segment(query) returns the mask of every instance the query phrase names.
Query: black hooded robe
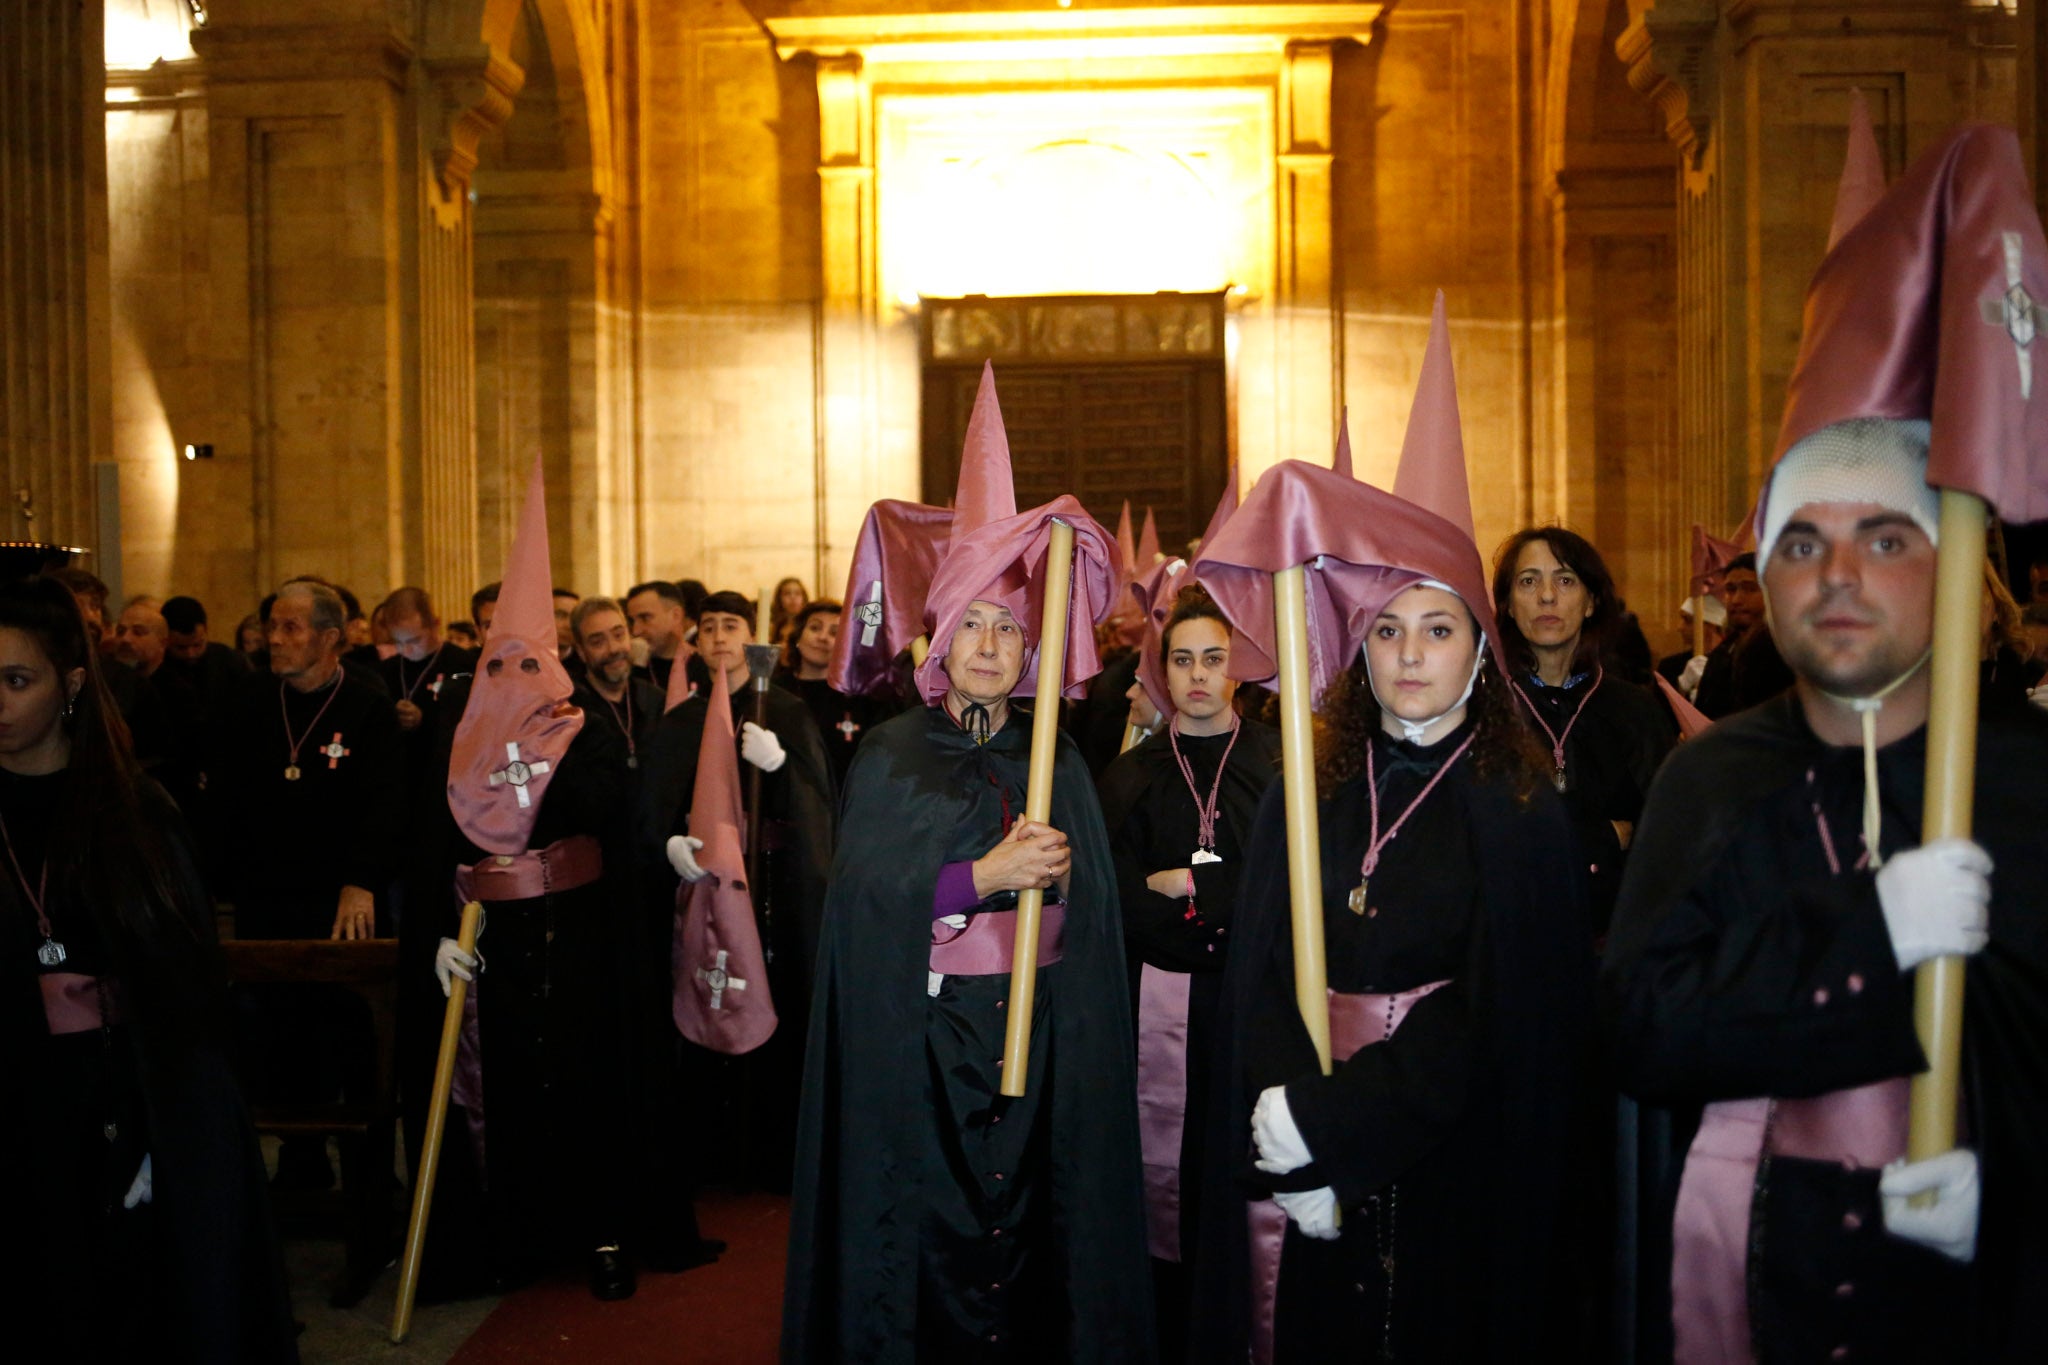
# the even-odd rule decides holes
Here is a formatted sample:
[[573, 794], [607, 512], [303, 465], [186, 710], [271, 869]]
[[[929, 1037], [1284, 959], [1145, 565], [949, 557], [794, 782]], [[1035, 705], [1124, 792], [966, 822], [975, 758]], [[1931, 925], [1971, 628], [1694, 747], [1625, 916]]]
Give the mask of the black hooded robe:
[[[1223, 976], [1249, 835], [1262, 795], [1280, 772], [1278, 731], [1255, 721], [1243, 721], [1233, 745], [1230, 734], [1177, 737], [1199, 790], [1205, 798], [1227, 750], [1229, 757], [1218, 796], [1217, 851], [1222, 861], [1189, 865], [1199, 835], [1199, 811], [1164, 731], [1114, 759], [1100, 781], [1100, 794], [1117, 876], [1135, 1029], [1139, 1026], [1141, 971], [1144, 966], [1190, 976], [1185, 1057], [1187, 1076], [1179, 1167], [1179, 1255], [1174, 1261], [1154, 1260], [1162, 1358], [1178, 1358], [1188, 1313], [1186, 1268], [1194, 1264], [1203, 1151], [1202, 1139]], [[1145, 881], [1153, 872], [1190, 865], [1196, 888], [1193, 919], [1187, 897], [1159, 895]]]
[[1009, 976], [944, 976], [938, 997], [928, 995], [933, 896], [943, 866], [983, 855], [1022, 810], [1033, 717], [1013, 707], [1006, 725], [980, 747], [937, 706], [901, 714], [869, 735], [849, 774], [818, 968], [806, 1065], [784, 1308], [782, 1355], [785, 1362], [1064, 1361], [1141, 1365], [1154, 1358], [1127, 990], [1111, 860], [1088, 770], [1073, 742], [1060, 736], [1051, 824], [1068, 835], [1074, 854], [1062, 960], [1038, 973], [1028, 1094], [1014, 1102], [997, 1098]]
[[[1704, 1102], [1765, 1096], [1807, 1098], [1924, 1069], [1912, 1018], [1913, 977], [1899, 971], [1871, 872], [1830, 873], [1816, 807], [1844, 864], [1853, 863], [1860, 840], [1863, 781], [1860, 749], [1825, 745], [1810, 731], [1797, 697], [1786, 695], [1723, 723], [1678, 749], [1654, 787], [1623, 890], [1603, 971], [1603, 995], [1621, 1083], [1668, 1138], [1661, 1161], [1647, 1172], [1637, 1328], [1641, 1360], [1670, 1358], [1672, 1208]], [[1990, 947], [1967, 962], [1961, 1128], [1980, 1153], [1983, 1198], [1977, 1258], [1968, 1270], [1884, 1233], [1874, 1171], [1775, 1156], [1759, 1176], [1748, 1270], [1752, 1330], [1766, 1361], [1825, 1358], [1840, 1345], [1851, 1359], [2039, 1360], [2048, 1344], [2048, 1180], [2048, 1072], [2040, 1065], [2048, 1024], [2048, 808], [2037, 776], [2048, 768], [2048, 716], [2015, 708], [1979, 718], [1974, 837], [1993, 857]], [[1919, 843], [1925, 760], [1924, 729], [1879, 750], [1879, 784], [1886, 850]]]
[[[751, 1183], [774, 1192], [788, 1188], [812, 976], [834, 837], [834, 786], [822, 740], [803, 700], [773, 685], [765, 694], [767, 725], [788, 756], [776, 773], [760, 772], [763, 871], [753, 901], [769, 971], [769, 989], [779, 1022], [767, 1042], [741, 1057], [725, 1057], [682, 1039], [674, 1026], [672, 958], [678, 878], [666, 860], [666, 842], [673, 835], [686, 834], [708, 701], [702, 693], [663, 715], [644, 757], [635, 852], [642, 869], [642, 929], [649, 990], [640, 1003], [651, 1046], [674, 1058], [664, 1096], [658, 1077], [649, 1077], [653, 1133], [672, 1132], [688, 1166], [714, 1171], [737, 1165]], [[756, 695], [750, 686], [730, 695], [736, 727], [753, 718]], [[743, 809], [757, 769], [742, 759], [738, 762]]]
[[[1583, 887], [1563, 809], [1547, 786], [1521, 801], [1499, 783], [1474, 776], [1469, 754], [1416, 809], [1373, 872], [1369, 916], [1348, 909], [1368, 839], [1369, 795], [1362, 773], [1319, 804], [1328, 982], [1333, 992], [1390, 994], [1448, 980], [1413, 1007], [1390, 1040], [1362, 1048], [1325, 1079], [1295, 1005], [1283, 791], [1269, 789], [1253, 829], [1220, 1023], [1222, 1073], [1212, 1102], [1191, 1360], [1241, 1365], [1249, 1343], [1250, 1267], [1245, 1201], [1273, 1190], [1335, 1189], [1343, 1215], [1339, 1240], [1309, 1240], [1287, 1221], [1274, 1331], [1278, 1362], [1378, 1359], [1385, 1344], [1402, 1360], [1512, 1360], [1556, 1351], [1572, 1332], [1575, 1218], [1569, 1189], [1574, 1143], [1582, 1138], [1592, 962], [1584, 932]], [[1286, 1083], [1290, 1108], [1315, 1161], [1278, 1179], [1255, 1172], [1249, 1115], [1261, 1091]], [[1456, 733], [1426, 748], [1376, 735], [1383, 833], [1461, 741]], [[1390, 1251], [1395, 1265], [1391, 1296], [1380, 1256]]]

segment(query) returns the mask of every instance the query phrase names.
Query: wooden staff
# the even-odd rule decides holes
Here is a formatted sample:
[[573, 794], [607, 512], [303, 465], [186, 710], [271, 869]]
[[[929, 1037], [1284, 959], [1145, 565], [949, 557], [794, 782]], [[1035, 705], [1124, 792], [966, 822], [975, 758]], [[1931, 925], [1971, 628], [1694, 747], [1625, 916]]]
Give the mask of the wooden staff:
[[929, 641], [927, 636], [921, 635], [914, 638], [909, 647], [912, 660], [914, 667], [921, 667], [929, 653]]
[[1296, 566], [1274, 574], [1278, 677], [1281, 708], [1282, 776], [1291, 898], [1292, 936], [1297, 1007], [1314, 1046], [1323, 1075], [1331, 1074], [1332, 1065], [1320, 869], [1320, 846], [1311, 715], [1311, 684], [1308, 647], [1305, 568]]
[[[774, 952], [770, 934], [772, 909], [758, 879], [762, 836], [765, 826], [761, 797], [762, 769], [749, 763], [745, 856], [747, 885], [763, 921], [763, 944], [765, 961], [773, 962]], [[765, 731], [768, 727], [767, 704], [776, 658], [770, 622], [770, 589], [764, 588], [757, 603], [756, 641], [743, 647], [754, 693], [752, 721]]]
[[1696, 582], [1692, 602], [1692, 655], [1699, 656], [1706, 654], [1704, 639], [1704, 603], [1709, 600], [1705, 589]]
[[[1965, 492], [1943, 489], [1941, 499], [1922, 839], [1971, 838], [1978, 707], [1981, 610], [1988, 510], [1984, 500]], [[1912, 1079], [1907, 1157], [1918, 1162], [1954, 1148], [1963, 1022], [1965, 958], [1947, 955], [1921, 964], [1916, 970], [1915, 1023], [1929, 1066]]]
[[1127, 752], [1142, 742], [1147, 733], [1146, 728], [1133, 724], [1127, 724], [1119, 753]]
[[[1074, 534], [1071, 524], [1055, 519], [1052, 524], [1044, 587], [1035, 700], [1024, 818], [1039, 823], [1050, 823], [1060, 697], [1066, 656]], [[1000, 1091], [1005, 1097], [1022, 1097], [1026, 1090], [1043, 890], [1030, 887], [1018, 893], [1010, 991]]]
[[[415, 1301], [429, 1215], [463, 1021], [463, 1011], [469, 982], [451, 974], [439, 1049], [421, 1151], [396, 1303], [389, 1338], [394, 1345], [405, 1342]], [[472, 900], [463, 907], [457, 943], [463, 953], [473, 955], [482, 906]]]

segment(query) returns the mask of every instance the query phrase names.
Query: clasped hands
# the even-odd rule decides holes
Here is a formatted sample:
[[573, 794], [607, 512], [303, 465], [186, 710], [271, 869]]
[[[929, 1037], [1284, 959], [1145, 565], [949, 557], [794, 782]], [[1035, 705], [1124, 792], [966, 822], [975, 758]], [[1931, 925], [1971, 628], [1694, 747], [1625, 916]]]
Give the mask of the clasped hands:
[[1063, 899], [1067, 896], [1071, 871], [1071, 849], [1065, 834], [1044, 823], [1021, 818], [997, 845], [972, 864], [976, 896], [984, 899], [1001, 892], [1056, 888]]

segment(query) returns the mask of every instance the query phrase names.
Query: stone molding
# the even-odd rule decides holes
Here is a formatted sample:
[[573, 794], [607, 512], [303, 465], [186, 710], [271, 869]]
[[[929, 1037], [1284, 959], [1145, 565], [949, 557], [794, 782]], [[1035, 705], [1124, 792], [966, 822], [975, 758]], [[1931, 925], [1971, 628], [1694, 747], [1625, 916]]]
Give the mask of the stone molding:
[[514, 98], [525, 82], [524, 71], [486, 45], [463, 53], [428, 57], [421, 61], [439, 111], [430, 150], [440, 199], [436, 206], [436, 218], [443, 228], [454, 226], [448, 205], [468, 192], [482, 139], [505, 125], [511, 116]]
[[1664, 117], [1667, 134], [1692, 172], [1701, 169], [1713, 130], [1718, 64], [1714, 48], [1721, 17], [1717, 0], [1628, 0], [1631, 22], [1616, 42], [1616, 52], [1626, 66], [1629, 84], [1653, 104]]
[[1386, 3], [1353, 1], [1336, 3], [1249, 3], [1151, 8], [889, 13], [774, 17], [763, 21], [782, 60], [807, 52], [821, 57], [857, 55], [869, 62], [941, 62], [1030, 60], [1044, 57], [1207, 56], [1254, 54], [1279, 55], [1294, 41], [1367, 41]]

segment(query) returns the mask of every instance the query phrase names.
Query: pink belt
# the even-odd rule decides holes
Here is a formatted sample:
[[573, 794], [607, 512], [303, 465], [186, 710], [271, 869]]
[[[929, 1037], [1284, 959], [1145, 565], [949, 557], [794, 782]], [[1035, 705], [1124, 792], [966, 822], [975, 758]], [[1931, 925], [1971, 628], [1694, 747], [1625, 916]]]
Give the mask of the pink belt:
[[[45, 973], [38, 977], [48, 1029], [51, 1035], [58, 1036], [94, 1031], [104, 1026], [122, 1022], [118, 999], [110, 981], [103, 994], [100, 978], [76, 973]], [[105, 1013], [101, 1010], [104, 997]]]
[[[990, 911], [971, 915], [966, 926], [957, 930], [940, 920], [932, 920], [929, 970], [942, 975], [977, 976], [1006, 974], [1012, 972], [1016, 911]], [[1060, 962], [1063, 950], [1065, 906], [1050, 902], [1042, 907], [1037, 964], [1041, 968]]]
[[597, 881], [603, 874], [602, 852], [598, 841], [589, 835], [567, 837], [545, 848], [512, 855], [487, 856], [472, 867], [459, 869], [458, 888], [467, 880], [463, 894], [480, 902], [496, 902], [537, 898], [552, 893], [573, 890]]
[[[1415, 1004], [1450, 983], [1445, 979], [1391, 995], [1329, 992], [1330, 1029], [1333, 1061], [1340, 1064], [1366, 1047], [1392, 1038]], [[1252, 1201], [1248, 1206], [1252, 1294], [1251, 1353], [1255, 1365], [1269, 1365], [1273, 1361], [1275, 1310], [1287, 1216], [1275, 1200]]]

